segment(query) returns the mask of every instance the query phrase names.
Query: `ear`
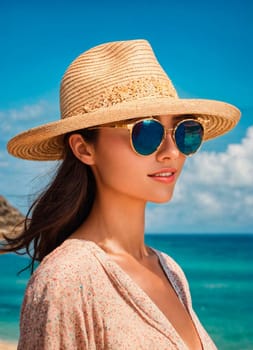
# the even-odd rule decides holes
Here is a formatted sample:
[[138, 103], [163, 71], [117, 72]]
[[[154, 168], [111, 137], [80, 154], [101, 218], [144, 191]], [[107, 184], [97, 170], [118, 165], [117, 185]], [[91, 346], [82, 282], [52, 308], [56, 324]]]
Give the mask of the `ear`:
[[69, 144], [71, 148], [74, 155], [82, 162], [88, 165], [93, 165], [94, 163], [94, 148], [92, 144], [86, 142], [80, 134], [72, 134], [69, 138]]

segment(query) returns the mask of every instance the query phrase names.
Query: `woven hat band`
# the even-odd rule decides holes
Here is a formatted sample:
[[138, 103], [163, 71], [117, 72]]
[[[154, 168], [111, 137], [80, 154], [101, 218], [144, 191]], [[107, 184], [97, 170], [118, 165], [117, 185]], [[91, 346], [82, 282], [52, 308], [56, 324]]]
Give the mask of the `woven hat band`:
[[79, 99], [75, 100], [76, 104], [72, 99], [72, 109], [68, 111], [68, 114], [63, 114], [62, 119], [81, 114], [89, 113], [97, 110], [103, 108], [110, 107], [119, 103], [137, 100], [139, 99], [157, 97], [157, 98], [162, 97], [177, 98], [176, 92], [168, 82], [168, 80], [160, 79], [153, 77], [143, 77], [138, 79], [130, 81], [124, 84], [119, 84], [106, 89], [101, 93], [97, 95], [94, 94], [93, 98], [81, 104]]

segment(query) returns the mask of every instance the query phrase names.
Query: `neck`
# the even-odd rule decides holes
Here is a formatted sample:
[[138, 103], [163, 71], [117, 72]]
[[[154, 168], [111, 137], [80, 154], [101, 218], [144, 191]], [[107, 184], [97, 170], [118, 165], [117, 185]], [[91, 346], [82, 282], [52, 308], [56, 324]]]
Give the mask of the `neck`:
[[130, 254], [139, 260], [148, 255], [147, 249], [144, 243], [145, 217], [145, 209], [146, 203], [142, 201], [122, 195], [117, 194], [116, 196], [110, 195], [102, 197], [98, 195], [95, 200], [91, 213], [87, 219], [77, 232], [77, 235], [85, 239], [91, 240], [95, 242], [108, 253], [112, 255], [119, 255]]

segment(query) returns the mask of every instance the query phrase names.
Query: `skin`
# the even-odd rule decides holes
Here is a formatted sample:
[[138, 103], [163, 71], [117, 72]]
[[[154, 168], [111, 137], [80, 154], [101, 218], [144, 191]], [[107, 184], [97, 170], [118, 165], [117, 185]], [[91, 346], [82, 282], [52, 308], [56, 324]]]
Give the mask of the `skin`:
[[[75, 156], [84, 163], [91, 166], [96, 180], [97, 188], [97, 193], [92, 210], [88, 218], [71, 237], [94, 241], [144, 290], [170, 321], [190, 349], [197, 350], [201, 349], [200, 341], [189, 315], [182, 305], [162, 269], [156, 256], [144, 243], [145, 209], [147, 202], [163, 203], [171, 200], [177, 180], [184, 166], [185, 158], [178, 150], [169, 131], [158, 151], [148, 156], [141, 156], [136, 154], [131, 147], [129, 140], [129, 132], [125, 129], [101, 128], [97, 142], [93, 144], [87, 144], [78, 133], [71, 136], [69, 142]], [[176, 170], [173, 181], [169, 183], [160, 182], [148, 175], [166, 168]], [[172, 128], [176, 122], [176, 116], [159, 116], [158, 118], [166, 128]]]

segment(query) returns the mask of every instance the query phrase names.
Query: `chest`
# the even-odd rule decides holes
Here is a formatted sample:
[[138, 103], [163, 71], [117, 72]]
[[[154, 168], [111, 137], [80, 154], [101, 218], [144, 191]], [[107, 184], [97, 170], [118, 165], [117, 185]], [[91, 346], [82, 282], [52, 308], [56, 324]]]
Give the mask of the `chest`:
[[186, 308], [182, 303], [168, 279], [158, 261], [153, 261], [149, 266], [138, 266], [134, 264], [136, 266], [122, 264], [122, 267], [136, 284], [139, 286], [155, 305], [161, 311], [190, 350], [201, 350], [202, 347], [198, 333], [192, 320]]

